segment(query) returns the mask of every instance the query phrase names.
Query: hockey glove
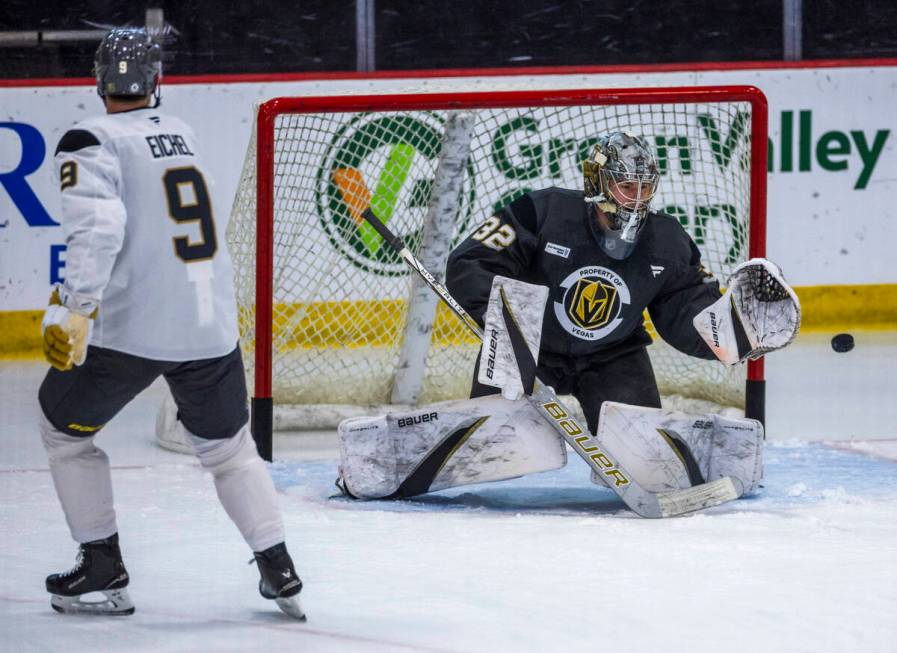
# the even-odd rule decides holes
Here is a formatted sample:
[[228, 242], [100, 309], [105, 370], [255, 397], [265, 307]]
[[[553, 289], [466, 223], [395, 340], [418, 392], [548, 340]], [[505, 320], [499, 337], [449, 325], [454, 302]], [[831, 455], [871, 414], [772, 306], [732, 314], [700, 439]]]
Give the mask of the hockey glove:
[[720, 299], [699, 313], [693, 320], [694, 326], [717, 357], [725, 364], [732, 365], [747, 359], [756, 359], [767, 353], [784, 347], [793, 341], [799, 329], [801, 314], [800, 303], [792, 288], [785, 282], [778, 267], [766, 259], [754, 258], [736, 267], [728, 280], [727, 289]]
[[61, 371], [67, 371], [74, 365], [82, 365], [86, 359], [87, 347], [91, 337], [94, 319], [97, 313], [95, 308], [88, 317], [71, 310], [61, 301], [59, 287], [52, 292], [49, 304], [43, 316], [42, 325], [43, 346], [44, 356], [51, 366]]

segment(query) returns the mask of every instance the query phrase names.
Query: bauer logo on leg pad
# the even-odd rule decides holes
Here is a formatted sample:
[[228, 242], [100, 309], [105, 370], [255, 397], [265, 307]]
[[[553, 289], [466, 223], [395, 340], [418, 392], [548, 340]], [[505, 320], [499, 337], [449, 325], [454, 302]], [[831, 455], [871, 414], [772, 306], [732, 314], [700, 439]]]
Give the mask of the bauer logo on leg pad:
[[397, 419], [397, 426], [400, 428], [438, 420], [438, 412], [431, 412]]
[[498, 342], [498, 333], [494, 328], [489, 330], [490, 336], [486, 369], [486, 375], [491, 381], [494, 377]]

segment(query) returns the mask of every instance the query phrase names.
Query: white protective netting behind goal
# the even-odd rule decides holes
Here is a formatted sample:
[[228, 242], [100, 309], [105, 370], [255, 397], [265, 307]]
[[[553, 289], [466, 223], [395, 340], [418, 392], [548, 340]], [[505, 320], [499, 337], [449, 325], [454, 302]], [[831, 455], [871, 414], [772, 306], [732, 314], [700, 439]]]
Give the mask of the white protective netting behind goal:
[[[257, 328], [272, 330], [270, 369], [274, 404], [329, 407], [383, 405], [404, 397], [423, 403], [467, 396], [478, 343], [445, 306], [420, 311], [410, 329], [407, 325], [409, 306], [420, 301], [421, 293], [413, 294], [412, 273], [359, 215], [368, 206], [442, 279], [445, 254], [500, 207], [528, 190], [553, 187], [582, 188], [581, 163], [599, 135], [623, 129], [644, 136], [656, 150], [662, 182], [652, 207], [677, 217], [701, 248], [705, 266], [723, 280], [733, 267], [748, 257], [750, 233], [764, 225], [751, 223], [752, 155], [752, 103], [740, 94], [712, 93], [696, 102], [693, 89], [663, 102], [619, 90], [608, 100], [597, 94], [566, 92], [395, 96], [279, 99], [269, 121], [271, 134], [251, 141], [227, 234], [235, 266], [242, 341], [251, 389], [256, 365], [268, 365], [255, 326], [257, 274], [271, 281], [271, 321]], [[650, 351], [662, 393], [687, 396], [732, 406], [744, 406], [745, 366], [728, 367], [683, 356], [656, 338]], [[273, 233], [257, 231], [257, 206], [273, 204]], [[273, 271], [269, 274], [256, 252], [258, 233], [273, 246]], [[399, 369], [411, 390], [396, 387]]]

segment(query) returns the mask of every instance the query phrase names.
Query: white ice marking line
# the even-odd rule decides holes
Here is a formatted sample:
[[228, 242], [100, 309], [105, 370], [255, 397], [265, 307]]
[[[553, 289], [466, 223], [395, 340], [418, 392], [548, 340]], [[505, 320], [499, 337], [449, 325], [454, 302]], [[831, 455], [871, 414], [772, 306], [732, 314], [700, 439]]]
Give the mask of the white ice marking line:
[[[291, 620], [277, 612], [271, 611], [272, 618], [284, 619], [284, 623], [262, 623], [255, 621], [245, 621], [234, 619], [212, 618], [202, 618], [203, 623], [215, 623], [286, 630], [295, 634], [307, 634], [320, 637], [371, 644], [395, 649], [399, 649], [435, 653], [456, 653], [453, 649], [436, 648], [429, 646], [410, 644], [391, 640], [330, 632], [307, 627], [307, 623], [301, 623]], [[177, 619], [190, 622], [189, 614], [168, 612], [137, 607], [140, 615], [145, 615]], [[46, 604], [49, 614], [53, 615], [49, 605], [49, 599], [43, 600], [15, 597], [0, 595], [0, 602], [27, 604]], [[123, 617], [113, 617], [117, 620], [140, 620], [138, 615]]]
[[[173, 463], [164, 463], [156, 465], [147, 464], [143, 465], [128, 465], [118, 466], [114, 465], [109, 468], [113, 471], [131, 471], [169, 469], [176, 469], [182, 467], [196, 468], [201, 466], [197, 460], [196, 462]], [[0, 469], [0, 473], [47, 473], [51, 470], [48, 467], [44, 468], [6, 469]]]

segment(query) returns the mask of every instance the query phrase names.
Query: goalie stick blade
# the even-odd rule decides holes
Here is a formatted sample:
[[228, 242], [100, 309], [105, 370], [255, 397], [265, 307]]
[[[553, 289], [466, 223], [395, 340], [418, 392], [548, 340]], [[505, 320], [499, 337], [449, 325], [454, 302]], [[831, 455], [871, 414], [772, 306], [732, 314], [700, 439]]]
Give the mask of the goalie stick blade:
[[675, 516], [708, 508], [739, 498], [740, 495], [730, 477], [724, 477], [714, 481], [698, 485], [687, 489], [658, 493], [657, 500], [663, 517]]

